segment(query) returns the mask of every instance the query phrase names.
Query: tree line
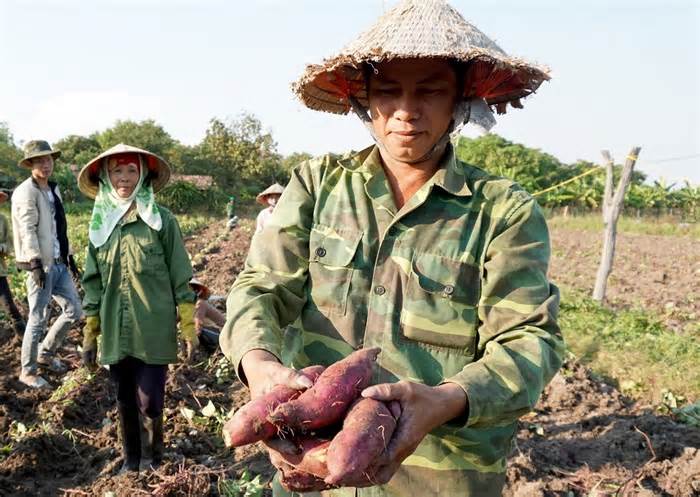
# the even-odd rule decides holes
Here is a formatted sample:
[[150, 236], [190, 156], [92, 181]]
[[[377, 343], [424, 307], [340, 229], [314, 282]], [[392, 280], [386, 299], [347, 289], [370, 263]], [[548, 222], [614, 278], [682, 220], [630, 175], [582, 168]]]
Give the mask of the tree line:
[[[147, 149], [165, 158], [179, 174], [213, 176], [217, 187], [209, 191], [201, 191], [189, 183], [174, 182], [160, 194], [160, 201], [180, 212], [198, 205], [218, 205], [233, 194], [243, 202], [253, 199], [258, 192], [273, 182], [286, 183], [292, 167], [311, 157], [308, 153], [281, 154], [272, 135], [254, 115], [244, 113], [231, 120], [211, 119], [202, 142], [187, 146], [174, 138], [155, 120], [133, 121], [118, 121], [108, 129], [85, 136], [69, 135], [51, 145], [63, 152], [54, 174], [68, 200], [74, 202], [84, 200], [75, 183], [75, 170], [106, 149], [121, 142]], [[476, 139], [461, 137], [455, 145], [460, 158], [491, 173], [514, 179], [531, 193], [536, 193], [580, 175], [593, 168], [600, 168], [599, 172], [591, 174], [538, 196], [538, 201], [547, 208], [572, 208], [579, 211], [596, 210], [600, 207], [604, 190], [605, 174], [599, 165], [584, 160], [571, 164], [563, 163], [550, 154], [509, 141], [495, 134], [488, 134]], [[668, 184], [661, 180], [648, 184], [643, 173], [635, 171], [624, 206], [628, 214], [673, 214], [695, 222], [700, 214], [700, 187], [687, 182], [683, 185]], [[15, 165], [22, 155], [7, 125], [0, 122], [0, 187], [11, 187], [27, 175]], [[616, 165], [615, 170], [618, 175], [622, 167]]]

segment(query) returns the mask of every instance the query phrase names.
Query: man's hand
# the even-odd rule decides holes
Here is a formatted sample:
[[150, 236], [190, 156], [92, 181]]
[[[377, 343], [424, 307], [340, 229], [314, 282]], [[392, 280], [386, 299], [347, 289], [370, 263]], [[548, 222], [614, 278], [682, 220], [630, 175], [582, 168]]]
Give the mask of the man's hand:
[[35, 258], [30, 261], [30, 268], [32, 273], [32, 277], [35, 284], [38, 288], [44, 289], [46, 281], [46, 276], [41, 259]]
[[276, 385], [285, 385], [291, 388], [298, 389], [305, 389], [310, 387], [314, 384], [309, 378], [295, 370], [282, 365], [274, 355], [264, 350], [256, 349], [248, 352], [244, 355], [241, 361], [241, 366], [250, 390], [251, 400], [268, 392]]
[[413, 453], [427, 434], [436, 428], [464, 413], [468, 406], [467, 395], [458, 384], [447, 383], [434, 387], [406, 381], [396, 383], [371, 386], [362, 391], [362, 396], [388, 402], [395, 417], [399, 410], [393, 402], [398, 402], [400, 410], [396, 429], [385, 451], [367, 470], [366, 474], [371, 475], [372, 482], [363, 484], [364, 476], [360, 475], [353, 481], [342, 483], [357, 486], [379, 485], [388, 483], [406, 458]]

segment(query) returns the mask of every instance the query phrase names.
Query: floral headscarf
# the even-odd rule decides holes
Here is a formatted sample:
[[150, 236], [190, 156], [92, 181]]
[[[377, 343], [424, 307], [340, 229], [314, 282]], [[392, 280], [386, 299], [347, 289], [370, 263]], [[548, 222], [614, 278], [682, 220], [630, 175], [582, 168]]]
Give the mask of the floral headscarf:
[[139, 217], [151, 228], [158, 232], [162, 227], [162, 219], [156, 203], [152, 186], [145, 179], [147, 173], [144, 160], [139, 154], [122, 154], [123, 158], [118, 156], [118, 160], [131, 162], [138, 161], [140, 174], [138, 182], [132, 194], [127, 198], [120, 197], [109, 179], [108, 164], [114, 156], [105, 158], [100, 173], [99, 190], [94, 203], [89, 229], [89, 239], [96, 248], [102, 246], [109, 238], [112, 232], [135, 201]]

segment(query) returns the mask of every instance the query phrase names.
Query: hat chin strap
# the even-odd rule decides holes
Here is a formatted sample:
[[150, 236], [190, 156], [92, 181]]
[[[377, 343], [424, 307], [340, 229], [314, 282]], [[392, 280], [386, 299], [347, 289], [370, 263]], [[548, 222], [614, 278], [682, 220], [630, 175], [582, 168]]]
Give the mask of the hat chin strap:
[[438, 140], [427, 152], [417, 159], [408, 160], [395, 157], [377, 136], [366, 108], [353, 96], [349, 96], [348, 100], [354, 112], [360, 119], [367, 129], [375, 142], [380, 149], [395, 161], [407, 164], [418, 164], [427, 161], [436, 156], [442, 155], [453, 134], [458, 134], [461, 129], [469, 120], [471, 112], [471, 100], [462, 100], [456, 104], [453, 112], [452, 119], [448, 128]]

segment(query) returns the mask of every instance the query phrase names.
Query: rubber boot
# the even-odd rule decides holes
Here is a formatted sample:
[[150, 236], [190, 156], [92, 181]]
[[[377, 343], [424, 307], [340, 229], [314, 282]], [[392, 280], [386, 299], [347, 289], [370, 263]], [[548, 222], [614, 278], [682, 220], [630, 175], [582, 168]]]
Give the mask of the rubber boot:
[[129, 407], [119, 401], [118, 406], [120, 421], [120, 427], [122, 442], [122, 449], [124, 461], [119, 473], [122, 474], [128, 472], [134, 471], [138, 472], [141, 458], [141, 447], [140, 426], [138, 409], [135, 406]]
[[140, 416], [141, 420], [141, 456], [140, 469], [143, 471], [150, 469], [154, 469], [160, 466], [162, 462], [164, 449], [163, 432], [163, 418], [162, 414], [155, 418], [151, 418], [143, 415]]

